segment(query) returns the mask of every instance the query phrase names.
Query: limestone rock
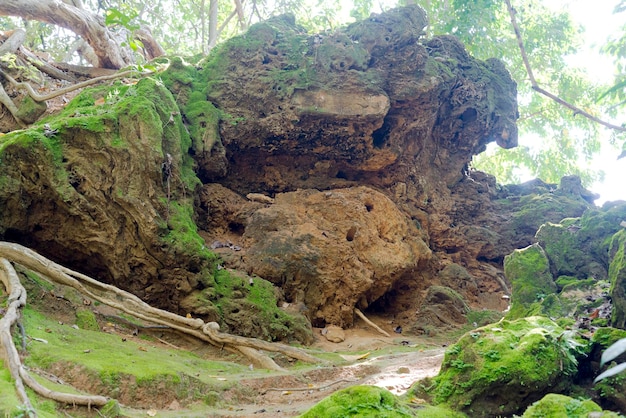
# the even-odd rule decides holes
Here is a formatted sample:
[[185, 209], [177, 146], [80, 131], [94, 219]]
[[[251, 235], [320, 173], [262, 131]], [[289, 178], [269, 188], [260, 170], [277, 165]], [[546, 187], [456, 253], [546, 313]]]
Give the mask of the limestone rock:
[[330, 325], [322, 330], [322, 334], [328, 342], [339, 343], [345, 341], [345, 334], [344, 330], [340, 327], [334, 325]]
[[493, 416], [495, 410], [501, 416], [510, 416], [521, 413], [530, 405], [541, 398], [548, 392], [558, 392], [570, 386], [577, 371], [574, 348], [570, 348], [560, 338], [564, 330], [554, 322], [544, 317], [530, 317], [512, 321], [504, 321], [473, 330], [465, 335], [446, 351], [441, 370], [435, 378], [418, 381], [413, 387], [413, 395], [429, 399], [435, 404], [443, 404], [477, 418]]
[[302, 300], [309, 309], [311, 322], [322, 326], [329, 323], [345, 326], [352, 326], [354, 306], [364, 308], [384, 294], [400, 276], [426, 262], [431, 254], [418, 231], [386, 196], [368, 187], [356, 187], [326, 191], [308, 190], [277, 194], [273, 205], [259, 209], [251, 215], [243, 236], [248, 250], [243, 259], [250, 271], [282, 287], [288, 301], [296, 301], [302, 291]]
[[433, 332], [439, 332], [451, 327], [458, 327], [459, 325], [467, 323], [466, 315], [469, 311], [469, 307], [458, 292], [444, 286], [430, 286], [417, 315], [417, 319], [410, 330], [414, 332], [431, 334]]
[[513, 292], [511, 299], [511, 306], [510, 310], [507, 314], [507, 318], [511, 319], [515, 319], [530, 315], [540, 313], [533, 311], [534, 305], [540, 298], [556, 294], [557, 288], [550, 270], [548, 258], [543, 250], [537, 243], [523, 249], [516, 250], [505, 258], [504, 264], [505, 274], [512, 285]]

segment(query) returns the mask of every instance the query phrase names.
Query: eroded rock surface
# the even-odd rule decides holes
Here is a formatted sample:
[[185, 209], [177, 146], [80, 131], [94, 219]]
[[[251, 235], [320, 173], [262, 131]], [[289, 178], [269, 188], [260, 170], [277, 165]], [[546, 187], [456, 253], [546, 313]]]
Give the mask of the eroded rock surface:
[[[351, 326], [354, 308], [384, 310], [408, 330], [416, 323], [441, 326], [441, 318], [416, 313], [433, 312], [449, 304], [435, 286], [445, 287], [463, 300], [452, 301], [448, 324], [459, 323], [466, 308], [504, 310], [510, 290], [502, 270], [503, 257], [517, 247], [532, 243], [536, 229], [546, 221], [578, 216], [589, 206], [590, 194], [570, 181], [558, 186], [536, 183], [518, 188], [498, 186], [492, 177], [467, 168], [471, 158], [493, 141], [506, 148], [517, 145], [516, 85], [499, 60], [476, 61], [453, 36], [423, 37], [427, 19], [421, 7], [414, 6], [392, 10], [327, 34], [309, 35], [288, 16], [274, 18], [225, 43], [195, 65], [172, 57], [167, 70], [134, 86], [122, 84], [83, 92], [51, 125], [58, 132], [48, 138], [40, 125], [0, 139], [0, 238], [25, 244], [64, 264], [131, 291], [157, 306], [215, 321], [235, 332], [239, 320], [245, 333], [261, 332], [264, 338], [292, 338], [291, 322], [274, 305], [281, 304], [317, 325]], [[275, 291], [259, 296], [249, 280], [271, 280]]]

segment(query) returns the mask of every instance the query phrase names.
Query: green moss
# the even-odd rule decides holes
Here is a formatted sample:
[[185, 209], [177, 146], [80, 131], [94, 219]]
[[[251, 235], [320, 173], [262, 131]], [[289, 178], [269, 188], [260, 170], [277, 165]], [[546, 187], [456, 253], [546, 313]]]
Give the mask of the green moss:
[[568, 385], [568, 378], [576, 373], [577, 359], [581, 346], [552, 321], [542, 317], [530, 317], [513, 321], [503, 320], [498, 323], [474, 330], [466, 334], [455, 344], [446, 351], [440, 373], [436, 377], [419, 382], [411, 389], [414, 395], [432, 400], [435, 405], [444, 404], [456, 410], [460, 410], [476, 417], [484, 416], [488, 412], [496, 410], [505, 415], [515, 412], [531, 391], [556, 390], [559, 386]]
[[122, 412], [119, 404], [116, 400], [112, 400], [99, 409], [99, 415], [106, 418], [112, 418], [123, 417]]
[[[20, 400], [17, 395], [14, 382], [8, 369], [0, 361], [0, 416], [5, 417], [14, 417], [27, 416], [23, 414], [28, 410], [21, 406]], [[32, 404], [39, 417], [46, 418], [50, 418], [57, 417], [56, 408], [56, 403], [50, 400], [41, 399], [30, 390], [26, 390]]]
[[100, 329], [95, 316], [91, 310], [86, 308], [76, 310], [76, 325], [81, 329], [96, 331], [99, 331]]
[[415, 410], [415, 417], [422, 418], [465, 418], [466, 415], [457, 411], [455, 411], [444, 406], [440, 406], [424, 405]]
[[567, 284], [562, 288], [562, 292], [566, 292], [577, 289], [583, 290], [585, 289], [589, 289], [595, 286], [597, 282], [597, 280], [593, 278], [589, 278], [589, 279], [578, 280], [575, 282], [571, 282]]
[[551, 297], [549, 303], [543, 308], [541, 303], [545, 300], [547, 296], [555, 293], [557, 289], [549, 269], [548, 260], [544, 251], [537, 243], [521, 250], [517, 250], [505, 257], [504, 264], [505, 275], [512, 285], [511, 307], [506, 316], [507, 319], [514, 319], [536, 314], [552, 312], [558, 302], [555, 297]]
[[225, 388], [235, 385], [242, 375], [251, 373], [248, 368], [234, 363], [215, 361], [207, 361], [188, 351], [163, 349], [154, 347], [148, 342], [124, 341], [119, 335], [74, 328], [68, 325], [64, 325], [27, 307], [24, 313], [24, 322], [28, 336], [47, 340], [48, 344], [36, 342], [29, 344], [29, 355], [26, 360], [28, 366], [48, 369], [54, 365], [62, 365], [63, 368], [74, 367], [83, 374], [100, 383], [104, 394], [115, 396], [123, 382], [130, 391], [141, 388], [143, 393], [152, 393], [156, 396], [164, 391], [172, 393], [180, 400], [202, 400], [202, 393], [210, 390], [221, 391]]
[[168, 210], [167, 229], [163, 236], [163, 241], [167, 243], [176, 252], [186, 254], [195, 254], [208, 260], [214, 262], [217, 260], [217, 256], [207, 248], [204, 241], [198, 234], [197, 226], [193, 218], [194, 215], [193, 210], [192, 203], [188, 201], [182, 203], [178, 201], [172, 201], [168, 203]]
[[467, 317], [468, 323], [480, 327], [499, 321], [503, 316], [503, 312], [485, 309], [483, 310], [471, 310], [467, 313]]
[[23, 99], [19, 106], [17, 116], [23, 121], [29, 124], [34, 122], [46, 111], [47, 107], [45, 102], [37, 102], [32, 99], [30, 95], [26, 95]]
[[591, 400], [575, 399], [564, 395], [556, 394], [549, 394], [532, 405], [523, 413], [522, 418], [587, 418], [592, 415], [599, 418], [604, 417], [619, 417], [619, 414], [607, 411], [603, 412], [601, 407]]
[[411, 409], [401, 402], [390, 392], [384, 389], [372, 386], [354, 386], [339, 391], [324, 399], [308, 411], [299, 417], [304, 418], [366, 417], [391, 418], [400, 417], [411, 417], [416, 416]]
[[[252, 278], [223, 268], [215, 273], [214, 300], [223, 322], [234, 328], [244, 329], [248, 328], [250, 333], [256, 337], [271, 341], [282, 340], [297, 340], [304, 343], [310, 343], [313, 339], [311, 327], [307, 319], [301, 315], [291, 315], [277, 307], [277, 297], [276, 290], [273, 284], [263, 279], [256, 277]], [[243, 313], [245, 317], [239, 317]]]
[[602, 351], [604, 350], [614, 343], [623, 338], [626, 338], [626, 330], [608, 327], [600, 328], [595, 331], [592, 337], [592, 343], [599, 345]]
[[610, 252], [609, 279], [611, 286], [610, 292], [613, 303], [613, 308], [611, 316], [611, 325], [618, 328], [626, 328], [626, 230], [622, 229], [613, 235], [610, 245], [609, 254]]

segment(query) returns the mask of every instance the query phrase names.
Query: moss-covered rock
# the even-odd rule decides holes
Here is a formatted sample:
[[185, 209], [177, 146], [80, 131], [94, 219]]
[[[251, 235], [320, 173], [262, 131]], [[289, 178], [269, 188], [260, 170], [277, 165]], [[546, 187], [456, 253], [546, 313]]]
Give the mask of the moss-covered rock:
[[373, 386], [354, 386], [336, 392], [330, 396], [321, 401], [311, 409], [300, 416], [302, 418], [325, 418], [348, 417], [366, 417], [389, 418], [411, 417], [418, 416], [405, 404], [399, 401], [399, 399], [387, 390]]
[[604, 280], [608, 277], [609, 255], [609, 247], [612, 237], [620, 228], [620, 221], [626, 218], [626, 204], [622, 202], [606, 203], [602, 209], [590, 208], [577, 218], [566, 218], [557, 223], [546, 223], [537, 231], [536, 239], [545, 251], [551, 263], [551, 271], [555, 276], [571, 276], [581, 279], [594, 278], [598, 280]]
[[609, 275], [609, 279], [611, 283], [611, 289], [610, 291], [613, 302], [613, 308], [611, 318], [611, 326], [624, 329], [626, 328], [626, 230], [623, 229], [612, 236], [609, 252], [610, 256]]
[[[589, 358], [591, 366], [592, 375], [597, 376], [606, 369], [626, 362], [626, 355], [622, 354], [617, 357], [602, 369], [599, 368], [600, 360], [602, 353], [613, 344], [621, 339], [626, 338], [626, 330], [607, 327], [597, 329], [592, 338], [592, 349]], [[609, 409], [622, 411], [626, 411], [626, 373], [622, 372], [612, 376], [608, 377], [594, 384], [593, 389], [598, 401], [605, 409]]]
[[[512, 285], [511, 307], [506, 316], [507, 319], [515, 319], [536, 314], [543, 314], [545, 310], [541, 303], [548, 295], [555, 295], [557, 288], [550, 271], [548, 259], [543, 249], [537, 243], [523, 249], [517, 250], [505, 257], [504, 264], [505, 275]], [[553, 297], [552, 303], [559, 303]]]
[[[218, 304], [226, 305], [228, 296], [221, 295], [215, 299], [201, 296], [203, 292], [215, 294], [218, 259], [200, 236], [194, 220], [194, 193], [200, 181], [193, 170], [192, 154], [211, 152], [218, 138], [206, 139], [202, 135], [216, 132], [217, 121], [199, 110], [201, 96], [192, 97], [193, 109], [183, 104], [189, 115], [183, 115], [174, 95], [159, 79], [146, 77], [136, 83], [116, 82], [110, 85], [85, 89], [58, 114], [29, 129], [6, 134], [0, 140], [0, 238], [29, 246], [55, 261], [132, 292], [152, 305], [178, 313], [227, 324]], [[255, 289], [243, 288], [246, 303], [238, 306], [241, 317], [250, 318], [257, 325], [237, 327], [234, 321], [229, 322], [231, 332], [273, 340], [292, 339], [307, 343], [311, 339], [306, 318], [281, 311], [277, 308], [278, 298], [270, 288], [263, 298], [254, 298]], [[181, 62], [168, 68], [166, 79], [170, 85], [191, 83], [198, 70]], [[94, 318], [87, 318], [88, 310], [76, 313], [80, 328], [97, 329]], [[183, 116], [191, 123], [192, 138], [183, 124]]]
[[441, 370], [437, 376], [417, 382], [412, 389], [413, 395], [429, 400], [436, 405], [443, 404], [474, 417], [487, 417], [496, 414], [504, 416], [522, 412], [529, 405], [540, 398], [548, 391], [558, 392], [567, 389], [576, 373], [578, 351], [582, 346], [554, 322], [544, 317], [529, 317], [513, 321], [503, 320], [498, 323], [479, 328], [468, 333], [446, 351]]
[[436, 330], [440, 332], [450, 328], [454, 328], [467, 323], [467, 315], [470, 309], [466, 302], [460, 294], [449, 287], [443, 286], [430, 286], [422, 303], [417, 316], [418, 321], [410, 328], [412, 332], [417, 332], [432, 335]]
[[557, 394], [549, 394], [529, 407], [522, 416], [522, 418], [587, 418], [591, 416], [598, 418], [620, 417], [618, 413], [607, 411], [603, 411], [601, 407], [591, 400], [585, 400], [575, 399], [568, 396]]

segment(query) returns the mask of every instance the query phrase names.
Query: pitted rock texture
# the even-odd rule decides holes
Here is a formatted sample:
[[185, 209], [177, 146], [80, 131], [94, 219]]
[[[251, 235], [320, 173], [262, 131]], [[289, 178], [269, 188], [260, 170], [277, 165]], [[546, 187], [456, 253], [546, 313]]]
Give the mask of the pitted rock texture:
[[[202, 61], [191, 64], [174, 57], [157, 81], [143, 80], [141, 95], [123, 95], [127, 107], [97, 108], [93, 100], [84, 108], [108, 121], [103, 126], [89, 127], [78, 111], [49, 122], [59, 130], [57, 148], [48, 150], [44, 136], [34, 128], [28, 141], [0, 140], [0, 238], [24, 243], [62, 263], [129, 290], [155, 305], [217, 321], [219, 317], [218, 298], [227, 298], [231, 290], [213, 280], [218, 265], [241, 271], [240, 287], [245, 288], [245, 275], [259, 276], [276, 284], [276, 295], [317, 325], [351, 326], [355, 307], [386, 312], [407, 329], [419, 320], [417, 312], [435, 312], [443, 306], [453, 306], [450, 324], [459, 322], [465, 307], [504, 310], [509, 290], [502, 271], [503, 257], [519, 245], [529, 245], [547, 213], [552, 221], [580, 215], [589, 205], [589, 195], [581, 188], [552, 186], [516, 189], [499, 186], [491, 176], [468, 169], [468, 163], [492, 141], [508, 149], [517, 143], [516, 85], [499, 60], [475, 60], [453, 36], [424, 37], [427, 18], [417, 5], [388, 11], [329, 33], [309, 35], [286, 15], [253, 25], [247, 33], [225, 42]], [[195, 200], [195, 220], [205, 242], [200, 241], [186, 207], [175, 200]], [[193, 189], [194, 179], [182, 177], [192, 166], [203, 184]], [[131, 112], [136, 97], [147, 98], [144, 112]], [[237, 313], [253, 322], [255, 310]], [[444, 294], [431, 286], [442, 286], [451, 291]], [[442, 298], [458, 293], [463, 300]], [[225, 320], [231, 331], [237, 326]]]
[[418, 230], [403, 213], [399, 211], [392, 201], [380, 192], [362, 186], [360, 187], [325, 191], [309, 190], [277, 194], [274, 204], [256, 211], [251, 217], [242, 238], [247, 250], [244, 259], [249, 271], [282, 287], [288, 300], [303, 303], [308, 307], [313, 324], [321, 326], [328, 322], [343, 327], [352, 325], [354, 306], [364, 309], [388, 291], [396, 280], [408, 271], [425, 265], [430, 256], [430, 250], [421, 238]]

